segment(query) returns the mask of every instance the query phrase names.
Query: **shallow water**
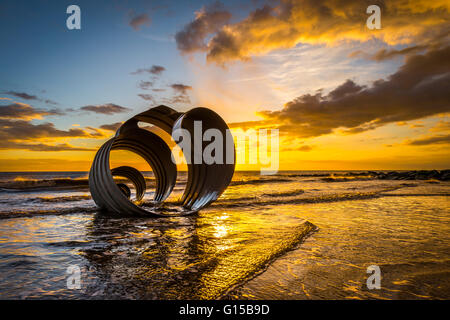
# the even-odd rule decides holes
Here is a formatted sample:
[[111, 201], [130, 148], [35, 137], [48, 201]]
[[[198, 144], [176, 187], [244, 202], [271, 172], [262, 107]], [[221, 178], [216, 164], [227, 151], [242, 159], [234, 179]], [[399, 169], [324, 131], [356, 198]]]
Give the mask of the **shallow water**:
[[[149, 219], [109, 219], [98, 214], [87, 190], [87, 173], [0, 174], [0, 272], [0, 298], [77, 298], [92, 299], [115, 298], [177, 299], [244, 298], [282, 299], [359, 298], [448, 298], [450, 294], [449, 276], [450, 270], [450, 219], [449, 206], [450, 182], [432, 184], [422, 181], [398, 181], [372, 180], [356, 176], [340, 181], [341, 172], [287, 172], [274, 176], [263, 176], [248, 172], [238, 172], [224, 195], [210, 207], [193, 216]], [[383, 277], [381, 290], [368, 290], [365, 285], [366, 269], [371, 264], [380, 265]], [[81, 268], [81, 290], [67, 288], [67, 267], [75, 265]], [[186, 177], [182, 174], [170, 201], [174, 201], [181, 195]], [[146, 173], [149, 189], [145, 197], [152, 198], [152, 174]], [[331, 173], [334, 182], [324, 181]]]
[[[450, 217], [448, 197], [416, 196], [412, 197], [389, 197], [376, 199], [338, 202], [331, 205], [325, 204], [304, 205], [300, 215], [321, 229], [309, 237], [295, 250], [288, 253], [273, 263], [268, 270], [231, 294], [230, 298], [249, 299], [445, 299], [450, 299]], [[366, 280], [369, 276], [366, 269], [372, 265], [380, 266], [381, 273], [381, 289], [367, 290]], [[278, 206], [279, 214], [294, 210], [293, 206]]]

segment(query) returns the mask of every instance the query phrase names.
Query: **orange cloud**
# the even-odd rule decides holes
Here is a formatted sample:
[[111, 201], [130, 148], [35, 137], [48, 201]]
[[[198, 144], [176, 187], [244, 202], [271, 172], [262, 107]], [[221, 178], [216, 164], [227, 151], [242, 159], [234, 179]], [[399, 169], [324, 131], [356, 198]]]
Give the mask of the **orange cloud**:
[[[218, 31], [214, 28], [199, 28], [198, 31], [191, 26], [196, 22], [200, 23], [204, 16], [199, 14], [194, 21], [186, 26], [179, 34], [186, 34], [186, 37], [177, 37], [178, 48], [183, 52], [206, 51], [208, 61], [220, 64], [233, 60], [245, 60], [254, 55], [260, 55], [276, 49], [293, 47], [299, 43], [320, 44], [324, 43], [329, 44], [350, 40], [365, 41], [376, 38], [381, 40], [390, 45], [428, 42], [431, 39], [447, 37], [448, 31], [448, 18], [450, 10], [450, 3], [445, 0], [430, 1], [426, 0], [413, 1], [409, 0], [390, 1], [380, 6], [382, 10], [382, 30], [370, 30], [365, 26], [368, 15], [365, 10], [374, 1], [336, 1], [292, 0], [283, 0], [276, 6], [272, 7], [267, 5], [250, 13], [248, 17], [237, 23], [224, 25]], [[200, 44], [196, 46], [188, 46], [184, 45], [186, 38]], [[209, 35], [213, 35], [211, 39], [207, 44], [201, 45]], [[384, 53], [389, 57], [396, 53]]]

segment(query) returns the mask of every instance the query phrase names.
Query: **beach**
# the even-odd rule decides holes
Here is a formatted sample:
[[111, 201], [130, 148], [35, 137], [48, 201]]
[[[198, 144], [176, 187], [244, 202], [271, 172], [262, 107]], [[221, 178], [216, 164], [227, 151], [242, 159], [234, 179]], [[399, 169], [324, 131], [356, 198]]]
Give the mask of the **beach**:
[[[216, 202], [192, 216], [159, 218], [110, 218], [99, 213], [89, 194], [86, 172], [0, 173], [0, 299], [296, 299], [450, 299], [450, 217], [449, 206], [450, 182], [417, 175], [414, 179], [384, 172], [350, 171], [286, 171], [270, 176], [262, 176], [257, 172], [236, 172], [230, 186]], [[382, 272], [381, 289], [369, 290], [366, 285], [367, 267], [377, 264]], [[81, 272], [81, 289], [67, 288], [69, 266], [78, 266]], [[174, 204], [182, 193], [187, 173], [181, 172], [169, 201]], [[154, 183], [152, 172], [144, 172], [148, 187], [145, 199], [151, 199]]]

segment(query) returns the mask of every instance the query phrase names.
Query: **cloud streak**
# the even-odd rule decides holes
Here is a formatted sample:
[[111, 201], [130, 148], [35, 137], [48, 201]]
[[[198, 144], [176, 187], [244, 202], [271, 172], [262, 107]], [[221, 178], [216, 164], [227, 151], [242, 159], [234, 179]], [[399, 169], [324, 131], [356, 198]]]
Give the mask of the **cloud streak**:
[[172, 84], [171, 87], [173, 89], [177, 92], [182, 94], [186, 94], [188, 90], [192, 90], [192, 87], [190, 86], [178, 83], [174, 84]]
[[140, 81], [138, 85], [140, 89], [144, 90], [148, 90], [149, 89], [153, 86], [153, 82], [149, 81]]
[[154, 99], [155, 100], [153, 96], [154, 95], [148, 94], [138, 94], [139, 97], [146, 101], [151, 101], [149, 102], [154, 103]]
[[188, 92], [192, 90], [193, 89], [191, 86], [182, 84], [180, 83], [175, 83], [170, 86], [173, 90], [175, 93], [172, 97], [164, 99], [164, 103], [171, 104], [179, 104], [179, 103], [183, 104], [187, 104], [191, 103], [190, 97]]
[[131, 109], [117, 105], [112, 103], [107, 103], [109, 104], [97, 105], [90, 105], [81, 107], [80, 110], [85, 111], [93, 112], [99, 114], [109, 115], [131, 111]]
[[422, 146], [440, 144], [450, 144], [450, 134], [446, 134], [448, 135], [439, 135], [421, 138], [406, 141], [405, 144], [413, 146]]
[[29, 94], [24, 92], [10, 91], [4, 91], [4, 93], [24, 100], [32, 101], [36, 101], [43, 102], [47, 104], [58, 105], [58, 103], [50, 99], [43, 98], [37, 97], [39, 96]]
[[141, 14], [133, 16], [130, 21], [129, 24], [134, 30], [138, 31], [141, 27], [147, 25], [148, 27], [151, 23], [151, 20], [147, 13], [143, 13], [145, 14]]
[[33, 95], [30, 95], [24, 92], [8, 91], [7, 91], [3, 93], [26, 100], [39, 100], [37, 96]]
[[140, 68], [130, 74], [135, 75], [148, 73], [154, 75], [161, 75], [166, 69], [162, 66], [157, 65], [153, 65], [149, 68]]

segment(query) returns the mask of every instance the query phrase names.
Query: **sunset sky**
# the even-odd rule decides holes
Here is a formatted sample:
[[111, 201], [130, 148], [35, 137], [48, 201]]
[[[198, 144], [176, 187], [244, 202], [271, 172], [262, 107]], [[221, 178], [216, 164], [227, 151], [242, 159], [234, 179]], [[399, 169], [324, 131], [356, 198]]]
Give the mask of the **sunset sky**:
[[[121, 122], [153, 106], [164, 104], [182, 112], [198, 106], [211, 108], [222, 116], [232, 128], [278, 128], [280, 133], [280, 170], [450, 169], [450, 21], [450, 2], [445, 0], [387, 1], [315, 1], [311, 0], [261, 1], [70, 1], [21, 1], [3, 0], [0, 5], [0, 171], [87, 171], [98, 147], [111, 137]], [[76, 3], [81, 9], [81, 30], [68, 30], [66, 7]], [[381, 6], [381, 30], [368, 30], [366, 8], [372, 4]], [[252, 169], [241, 164], [237, 169]]]

